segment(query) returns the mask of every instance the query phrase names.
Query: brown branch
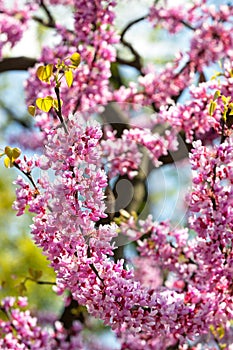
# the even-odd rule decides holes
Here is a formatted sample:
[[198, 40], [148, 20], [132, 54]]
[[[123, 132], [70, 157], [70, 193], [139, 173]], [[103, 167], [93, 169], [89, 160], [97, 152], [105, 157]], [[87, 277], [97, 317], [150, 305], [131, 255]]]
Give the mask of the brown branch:
[[20, 57], [4, 58], [1, 60], [0, 61], [0, 73], [2, 73], [8, 71], [18, 71], [26, 70], [29, 68], [34, 66], [37, 62], [38, 61], [34, 58], [27, 57], [23, 56], [18, 56]]
[[118, 54], [116, 59], [117, 63], [124, 65], [127, 65], [132, 67], [135, 68], [141, 72], [141, 67], [142, 69], [141, 65], [140, 60], [135, 59], [130, 61], [128, 60], [122, 59], [124, 58], [119, 57], [119, 56]]
[[54, 29], [56, 27], [54, 22], [50, 22], [50, 21], [47, 22], [45, 21], [41, 18], [37, 16], [33, 16], [32, 19], [36, 22], [44, 26], [45, 27]]
[[134, 20], [129, 23], [128, 24], [124, 29], [121, 34], [121, 39], [124, 39], [124, 37], [127, 31], [134, 25], [144, 20], [148, 17], [148, 15], [144, 15], [146, 16], [143, 16], [139, 18]]
[[45, 4], [43, 0], [41, 0], [40, 3], [40, 5], [46, 14], [48, 19], [48, 24], [51, 28], [51, 26], [54, 27], [55, 27], [55, 21], [51, 13], [48, 8]]
[[128, 48], [133, 55], [134, 56], [134, 60], [130, 61], [126, 61], [122, 59], [119, 57], [117, 58], [117, 62], [121, 64], [126, 64], [134, 67], [140, 71], [141, 73], [142, 69], [141, 58], [139, 54], [134, 48], [131, 43], [129, 43], [126, 39], [125, 41], [125, 36], [128, 30], [134, 25], [146, 19], [147, 17], [148, 16], [143, 16], [130, 22], [123, 30], [121, 34], [120, 39], [121, 43]]

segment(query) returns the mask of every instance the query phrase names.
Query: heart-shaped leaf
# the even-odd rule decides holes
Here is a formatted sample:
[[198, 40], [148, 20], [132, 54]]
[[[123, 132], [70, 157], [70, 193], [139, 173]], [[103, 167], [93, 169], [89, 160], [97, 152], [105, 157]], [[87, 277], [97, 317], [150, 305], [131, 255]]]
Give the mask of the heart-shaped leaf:
[[48, 83], [50, 83], [50, 80], [52, 76], [53, 72], [53, 64], [49, 64], [45, 66], [39, 66], [37, 70], [37, 77], [42, 81]]
[[30, 105], [29, 107], [28, 105], [28, 111], [30, 115], [34, 117], [35, 116], [36, 108], [34, 105]]
[[19, 148], [15, 147], [14, 149], [13, 147], [12, 154], [12, 158], [13, 160], [17, 159], [20, 155], [21, 154], [21, 150]]
[[5, 153], [9, 159], [12, 159], [13, 155], [13, 148], [9, 146], [6, 146], [4, 150], [5, 152]]
[[54, 99], [50, 96], [46, 96], [45, 98], [39, 98], [36, 100], [36, 104], [39, 109], [45, 112], [49, 112], [49, 111], [53, 105], [54, 101], [53, 103]]
[[77, 68], [79, 65], [81, 61], [81, 57], [79, 53], [76, 52], [71, 55], [70, 60], [72, 64], [74, 67], [75, 68]]

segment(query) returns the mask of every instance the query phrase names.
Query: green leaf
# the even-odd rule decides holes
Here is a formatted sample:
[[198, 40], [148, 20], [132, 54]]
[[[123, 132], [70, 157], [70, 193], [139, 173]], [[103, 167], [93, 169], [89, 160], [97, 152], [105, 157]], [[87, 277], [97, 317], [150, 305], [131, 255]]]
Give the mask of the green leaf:
[[11, 159], [13, 155], [13, 148], [9, 146], [6, 146], [4, 150], [6, 155]]
[[15, 147], [14, 149], [13, 147], [12, 154], [12, 160], [13, 160], [17, 159], [20, 155], [21, 154], [21, 150], [19, 148]]
[[215, 101], [211, 100], [209, 107], [209, 114], [212, 116], [217, 106], [217, 103]]
[[19, 288], [17, 288], [20, 295], [24, 295], [22, 294], [27, 291], [27, 289], [24, 282], [21, 282], [17, 287]]
[[32, 116], [34, 117], [35, 116], [36, 108], [34, 105], [30, 105], [29, 107], [28, 105], [28, 113]]
[[51, 64], [49, 64], [45, 66], [39, 66], [36, 73], [38, 78], [42, 81], [50, 84], [50, 80], [52, 76], [53, 72], [53, 65]]
[[54, 99], [50, 96], [46, 96], [45, 98], [39, 98], [36, 100], [36, 104], [39, 109], [45, 112], [49, 112], [49, 111], [52, 107], [54, 103]]
[[75, 68], [77, 68], [79, 65], [81, 61], [81, 57], [79, 53], [75, 52], [77, 53], [73, 53], [70, 58], [70, 60], [72, 64], [74, 67]]
[[215, 72], [215, 74], [209, 79], [214, 80], [218, 77], [224, 75], [220, 72]]
[[225, 333], [224, 327], [223, 326], [219, 326], [217, 329], [217, 331], [219, 339], [222, 339], [224, 337]]
[[65, 71], [65, 76], [66, 82], [68, 87], [71, 87], [73, 80], [73, 74], [71, 70], [67, 70], [69, 71]]
[[219, 98], [221, 94], [219, 90], [216, 90], [213, 98], [214, 101], [218, 99], [218, 96]]
[[227, 97], [223, 95], [221, 97], [223, 102], [225, 105], [229, 103], [231, 98], [230, 96]]
[[[58, 104], [58, 100], [57, 99], [53, 99], [53, 107], [57, 110], [59, 110]], [[62, 107], [63, 103], [63, 102], [60, 98], [60, 103]]]
[[13, 167], [13, 164], [10, 158], [9, 157], [5, 157], [4, 160], [4, 164], [6, 168], [10, 168]]

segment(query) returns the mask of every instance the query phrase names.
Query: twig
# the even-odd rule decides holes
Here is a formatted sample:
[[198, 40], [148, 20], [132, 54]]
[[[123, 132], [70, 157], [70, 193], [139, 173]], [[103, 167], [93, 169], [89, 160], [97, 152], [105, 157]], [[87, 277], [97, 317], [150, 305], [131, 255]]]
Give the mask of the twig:
[[134, 20], [129, 23], [128, 24], [124, 29], [121, 34], [121, 39], [124, 40], [124, 37], [127, 31], [134, 25], [144, 20], [148, 17], [148, 15], [144, 15], [146, 16], [143, 16], [139, 18]]
[[39, 191], [32, 177], [31, 172], [26, 172], [20, 168], [20, 167], [14, 160], [13, 164], [16, 168], [26, 176], [32, 184], [35, 189], [37, 192], [38, 194], [39, 192]]
[[58, 110], [56, 110], [56, 113], [67, 135], [68, 134], [69, 134], [68, 130], [63, 117], [62, 114], [61, 105], [61, 101], [59, 87], [56, 86], [55, 88], [55, 92], [57, 97], [58, 103]]
[[37, 22], [39, 23], [45, 27], [52, 28], [52, 29], [55, 28], [55, 23], [48, 21], [50, 22], [46, 22], [41, 18], [37, 16], [33, 16], [32, 19]]
[[134, 57], [134, 60], [132, 61], [125, 61], [118, 57], [117, 60], [119, 63], [126, 64], [132, 66], [136, 68], [141, 72], [142, 71], [141, 58], [139, 54], [134, 48], [131, 43], [129, 43], [126, 39], [125, 41], [125, 36], [128, 30], [134, 25], [146, 19], [147, 17], [148, 16], [144, 16], [130, 22], [124, 29], [121, 34], [120, 40], [122, 44], [128, 48], [130, 50]]
[[47, 7], [46, 5], [45, 5], [43, 0], [41, 0], [40, 3], [40, 5], [46, 14], [48, 18], [48, 23], [49, 25], [54, 27], [55, 25], [55, 21], [51, 13]]

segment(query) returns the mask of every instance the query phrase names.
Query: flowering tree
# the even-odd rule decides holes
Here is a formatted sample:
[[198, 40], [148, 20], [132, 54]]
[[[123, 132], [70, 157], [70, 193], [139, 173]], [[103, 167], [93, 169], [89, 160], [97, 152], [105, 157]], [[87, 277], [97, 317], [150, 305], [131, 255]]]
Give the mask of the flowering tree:
[[[1, 302], [0, 339], [1, 349], [93, 349], [104, 348], [94, 338], [85, 338], [85, 331], [90, 325], [90, 316], [100, 319], [114, 331], [118, 340], [117, 349], [232, 349], [233, 292], [232, 275], [233, 262], [232, 243], [233, 154], [232, 127], [233, 37], [232, 32], [233, 8], [231, 4], [217, 6], [198, 0], [171, 7], [164, 1], [154, 1], [146, 15], [132, 21], [118, 34], [115, 27], [115, 1], [107, 0], [53, 0], [19, 1], [12, 9], [0, 0], [1, 51], [0, 72], [17, 69], [28, 69], [29, 77], [25, 84], [26, 98], [29, 113], [35, 117], [35, 131], [20, 136], [23, 145], [35, 150], [35, 157], [21, 156], [20, 147], [5, 146], [2, 151], [5, 167], [16, 167], [20, 174], [16, 180], [16, 199], [13, 206], [18, 215], [23, 215], [27, 207], [34, 215], [31, 231], [34, 243], [42, 248], [56, 274], [56, 292], [60, 294], [69, 291], [62, 317], [49, 324], [36, 319], [26, 308], [27, 301], [24, 296], [6, 298]], [[188, 153], [193, 172], [192, 188], [187, 196], [187, 227], [174, 226], [167, 221], [157, 222], [142, 210], [146, 200], [146, 179], [149, 167], [143, 165], [145, 161], [159, 167], [186, 157]], [[174, 60], [161, 69], [144, 62], [135, 48], [127, 39], [127, 33], [143, 20], [153, 27], [162, 27], [172, 34], [189, 30], [190, 43], [186, 51], [178, 53]], [[16, 57], [4, 58], [4, 47], [10, 43], [11, 47], [21, 40], [32, 20], [56, 31], [56, 44], [52, 46], [44, 45], [39, 59]], [[69, 6], [72, 14], [72, 28], [59, 24], [52, 14], [56, 5]], [[120, 66], [134, 67], [138, 77], [133, 82], [123, 83]], [[149, 118], [134, 122], [131, 111], [150, 106]], [[130, 266], [125, 258], [124, 245], [130, 242], [137, 255]], [[124, 204], [125, 188], [120, 191], [118, 186], [123, 179], [128, 185], [132, 200]], [[221, 64], [211, 81], [207, 79], [207, 68], [220, 60]], [[131, 58], [125, 58], [119, 51], [120, 44], [130, 50]], [[42, 284], [40, 273], [31, 270], [31, 279]], [[82, 312], [72, 313], [73, 307], [85, 307]], [[186, 99], [182, 98], [184, 91], [188, 91]], [[121, 111], [116, 112], [116, 105], [120, 106]]]

